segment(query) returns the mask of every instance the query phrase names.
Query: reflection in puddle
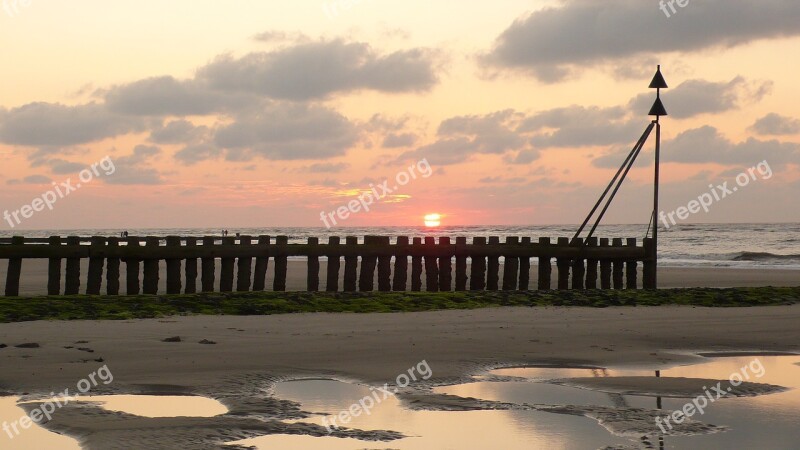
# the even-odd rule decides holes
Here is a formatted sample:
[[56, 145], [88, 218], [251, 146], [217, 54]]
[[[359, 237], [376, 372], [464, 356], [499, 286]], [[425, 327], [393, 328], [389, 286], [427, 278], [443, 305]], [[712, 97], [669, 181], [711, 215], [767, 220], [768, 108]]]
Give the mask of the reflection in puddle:
[[[210, 417], [227, 413], [229, 409], [215, 400], [203, 397], [190, 396], [118, 395], [116, 396], [83, 396], [72, 403], [89, 402], [97, 402], [105, 409], [145, 417]], [[51, 432], [35, 424], [26, 429], [18, 425], [19, 433], [15, 433], [10, 424], [19, 422], [26, 412], [18, 405], [19, 397], [2, 397], [0, 401], [0, 423], [8, 423], [10, 432], [0, 431], [0, 448], [4, 450], [41, 449], [77, 450], [81, 448], [74, 439]]]
[[[368, 430], [387, 429], [401, 432], [409, 437], [387, 443], [368, 443], [346, 439], [273, 435], [242, 441], [237, 444], [255, 446], [259, 449], [408, 449], [471, 449], [502, 448], [507, 450], [538, 448], [571, 449], [590, 449], [626, 445], [635, 448], [642, 441], [615, 436], [589, 418], [536, 411], [482, 411], [452, 412], [412, 411], [403, 408], [399, 400], [391, 397], [373, 410], [370, 415], [355, 418], [347, 426]], [[654, 448], [676, 449], [759, 448], [797, 448], [796, 425], [800, 420], [800, 388], [787, 391], [758, 397], [723, 398], [710, 405], [703, 416], [695, 416], [694, 420], [729, 427], [728, 431], [716, 434], [689, 436], [669, 436], [651, 441]], [[526, 378], [518, 381], [500, 382], [487, 381], [435, 388], [434, 392], [501, 402], [562, 405], [594, 405], [620, 409], [631, 408], [656, 409], [659, 402], [665, 415], [684, 406], [688, 399], [611, 394], [535, 381], [569, 378], [598, 377], [654, 377], [654, 371], [637, 370], [518, 368], [494, 370], [491, 375]], [[761, 378], [752, 377], [749, 381], [796, 388], [800, 387], [800, 357], [753, 356], [749, 357], [717, 358], [703, 364], [661, 370], [660, 376], [723, 380], [758, 358], [765, 370]], [[328, 415], [345, 410], [355, 401], [369, 394], [369, 388], [332, 381], [308, 380], [280, 383], [275, 388], [275, 397], [300, 402], [304, 410]], [[322, 424], [322, 414], [302, 421]]]

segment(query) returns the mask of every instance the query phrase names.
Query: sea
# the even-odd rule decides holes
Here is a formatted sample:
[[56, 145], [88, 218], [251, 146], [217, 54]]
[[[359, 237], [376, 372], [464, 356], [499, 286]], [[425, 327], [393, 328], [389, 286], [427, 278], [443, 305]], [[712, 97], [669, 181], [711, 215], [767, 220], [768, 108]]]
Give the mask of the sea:
[[[800, 269], [800, 223], [763, 223], [759, 224], [680, 224], [667, 229], [659, 227], [659, 265], [666, 267], [708, 267]], [[453, 242], [456, 237], [467, 237], [469, 243], [475, 237], [499, 236], [502, 242], [508, 237], [531, 237], [535, 243], [541, 237], [549, 237], [554, 241], [559, 237], [572, 237], [579, 225], [549, 225], [513, 226], [503, 225], [499, 226], [443, 226], [434, 228], [418, 227], [346, 227], [329, 229], [313, 227], [228, 228], [229, 236], [242, 235], [289, 236], [289, 243], [306, 243], [309, 237], [318, 237], [321, 243], [327, 242], [328, 236], [358, 236], [360, 243], [366, 235], [391, 236], [393, 243], [397, 236], [422, 237], [450, 237]], [[88, 229], [66, 230], [0, 230], [0, 238], [21, 235], [26, 237], [71, 236], [120, 236], [121, 229]], [[217, 228], [154, 228], [150, 229], [127, 229], [130, 236], [221, 236], [222, 230]], [[600, 225], [593, 236], [612, 238], [644, 238], [649, 230], [646, 224]]]

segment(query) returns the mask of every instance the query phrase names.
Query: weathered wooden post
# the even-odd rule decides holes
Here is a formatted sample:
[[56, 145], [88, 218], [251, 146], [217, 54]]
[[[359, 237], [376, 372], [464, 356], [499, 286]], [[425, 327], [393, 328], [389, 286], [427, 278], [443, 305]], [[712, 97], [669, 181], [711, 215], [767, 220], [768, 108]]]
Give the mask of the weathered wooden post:
[[376, 245], [376, 236], [364, 236], [364, 252], [362, 255], [361, 265], [359, 279], [359, 291], [366, 292], [374, 291], [374, 283], [375, 271], [377, 264], [377, 257], [374, 253]]
[[201, 277], [201, 288], [202, 292], [214, 292], [215, 280], [215, 259], [214, 255], [215, 245], [215, 238], [210, 236], [206, 236], [202, 238], [203, 248], [203, 254], [206, 255], [201, 260], [201, 268], [202, 272]]
[[180, 294], [182, 286], [181, 273], [181, 260], [180, 256], [181, 250], [181, 240], [180, 236], [168, 236], [166, 239], [166, 245], [172, 256], [166, 259], [167, 278], [166, 283], [167, 294]]
[[399, 236], [396, 241], [397, 249], [395, 253], [394, 276], [392, 290], [395, 291], [405, 291], [408, 277], [408, 258], [409, 254], [408, 250], [409, 240], [408, 236]]
[[252, 257], [248, 254], [252, 246], [252, 237], [246, 235], [240, 237], [239, 249], [243, 252], [241, 253], [237, 260], [237, 271], [236, 290], [239, 292], [245, 292], [250, 291], [251, 284], [252, 262]]
[[377, 264], [378, 280], [378, 291], [385, 292], [391, 291], [391, 265], [392, 255], [388, 252], [391, 250], [390, 245], [390, 237], [386, 236], [376, 237], [376, 244], [379, 248], [381, 253], [378, 258]]
[[[551, 279], [552, 269], [550, 256], [540, 256], [538, 259], [538, 283], [537, 290], [551, 290]], [[540, 237], [538, 242], [543, 252], [546, 247], [550, 247], [551, 241], [549, 237]]]
[[425, 237], [424, 254], [424, 261], [426, 277], [426, 290], [432, 292], [437, 292], [439, 289], [439, 279], [436, 251], [435, 237]]
[[645, 238], [643, 244], [646, 256], [643, 265], [643, 285], [644, 289], [657, 289], [656, 266], [656, 262], [654, 257], [655, 253], [654, 244], [655, 246], [655, 241], [651, 238]]
[[[569, 283], [571, 263], [572, 263], [570, 258], [561, 257], [557, 258], [558, 278], [558, 290], [569, 290]], [[557, 241], [557, 246], [559, 250], [564, 250], [565, 248], [570, 246], [570, 240], [566, 237], [559, 237]]]
[[101, 289], [104, 264], [104, 258], [102, 255], [105, 245], [105, 238], [100, 236], [92, 236], [90, 239], [90, 252], [86, 292], [87, 295], [99, 295]]
[[126, 248], [128, 256], [125, 260], [126, 266], [126, 291], [127, 295], [138, 295], [140, 292], [140, 259], [136, 257], [135, 253], [138, 252], [140, 245], [140, 239], [137, 237], [129, 237], [126, 238]]
[[580, 249], [579, 254], [573, 261], [572, 284], [572, 289], [581, 290], [585, 288], [584, 282], [586, 270], [585, 267], [584, 258], [581, 253], [583, 253], [584, 238], [576, 238], [572, 240], [572, 245]]
[[[61, 277], [62, 261], [61, 257], [51, 257], [48, 262], [48, 295], [59, 295], [61, 287]], [[61, 248], [61, 236], [50, 236], [48, 242], [49, 244], [54, 251]]]
[[315, 237], [308, 237], [307, 278], [307, 291], [311, 292], [315, 292], [319, 290], [319, 272], [320, 268], [319, 255], [319, 238]]
[[330, 236], [328, 243], [330, 250], [327, 255], [326, 282], [326, 292], [337, 292], [339, 288], [339, 275], [341, 262], [340, 261], [341, 257], [339, 253], [340, 238], [335, 236]]
[[456, 237], [455, 276], [455, 291], [465, 291], [467, 284], [467, 253], [466, 248], [467, 242], [466, 237]]
[[411, 291], [416, 292], [421, 291], [423, 266], [423, 259], [419, 252], [421, 252], [424, 247], [422, 245], [422, 239], [418, 237], [413, 237], [413, 247], [415, 252], [412, 256], [411, 290]]
[[[519, 290], [525, 291], [529, 290], [530, 280], [530, 256], [525, 256], [519, 258]], [[521, 242], [522, 245], [529, 248], [531, 243], [531, 237], [522, 237]]]
[[478, 291], [486, 289], [486, 267], [487, 269], [486, 257], [482, 252], [481, 248], [486, 246], [487, 241], [485, 237], [473, 237], [473, 251], [470, 256], [471, 260], [470, 281], [470, 290], [474, 291]]
[[[519, 268], [519, 258], [506, 253], [504, 256], [503, 290], [517, 290], [517, 284]], [[519, 243], [519, 237], [506, 237], [506, 247], [509, 251], [515, 249]]]
[[272, 290], [280, 292], [286, 291], [286, 285], [288, 265], [287, 249], [288, 241], [288, 236], [276, 236], [276, 256], [274, 257], [275, 269], [275, 276]]
[[[586, 289], [597, 289], [598, 269], [598, 259], [587, 259], [586, 276]], [[595, 249], [598, 245], [598, 237], [590, 237], [587, 241], [587, 248], [591, 249]]]
[[[234, 274], [235, 259], [236, 258], [224, 255], [221, 258], [220, 281], [220, 286], [219, 288], [220, 292], [233, 292]], [[221, 251], [226, 252], [231, 250], [235, 243], [235, 237], [222, 237], [222, 246]]]
[[358, 239], [354, 236], [348, 236], [345, 241], [345, 245], [347, 252], [344, 258], [345, 262], [344, 278], [343, 283], [343, 290], [346, 292], [355, 292], [357, 289], [357, 280], [358, 256], [356, 252], [358, 248]]
[[[600, 267], [601, 289], [611, 289], [612, 285], [611, 283], [612, 273], [612, 262], [609, 258], [605, 258], [600, 260]], [[599, 241], [600, 247], [603, 248], [609, 247], [610, 242], [608, 238], [601, 238]]]
[[[197, 257], [192, 257], [190, 256], [185, 259], [185, 279], [186, 283], [184, 292], [188, 294], [197, 293], [198, 261]], [[194, 251], [197, 247], [197, 237], [186, 237], [186, 247], [188, 251]]]
[[[107, 258], [106, 279], [106, 289], [107, 295], [118, 295], [120, 288], [120, 259], [117, 257], [111, 256]], [[115, 237], [109, 237], [107, 241], [108, 251], [112, 254], [119, 251], [119, 238]]]
[[[612, 266], [613, 288], [616, 289], [623, 289], [624, 260], [617, 258], [612, 261]], [[623, 243], [622, 238], [612, 238], [612, 247], [622, 247]]]
[[450, 253], [450, 237], [439, 237], [439, 245], [442, 249], [443, 254], [438, 258], [439, 280], [439, 290], [444, 292], [452, 290], [452, 257]]
[[[634, 259], [625, 261], [626, 271], [626, 289], [637, 289], [637, 268], [638, 262]], [[636, 248], [637, 244], [637, 238], [627, 238], [627, 246], [629, 247]]]
[[[22, 258], [9, 258], [6, 281], [5, 294], [7, 296], [19, 296], [19, 290], [21, 274]], [[24, 241], [24, 237], [19, 236], [12, 237], [11, 245], [15, 246], [19, 246], [21, 251]]]
[[143, 271], [144, 275], [143, 286], [143, 294], [155, 295], [158, 293], [159, 277], [159, 259], [152, 256], [151, 252], [156, 251], [159, 247], [160, 241], [158, 237], [148, 236], [145, 241], [145, 247], [148, 251], [148, 255], [144, 262], [144, 267]]
[[[499, 256], [495, 253], [487, 257], [488, 262], [487, 267], [487, 275], [486, 290], [495, 291], [499, 289]], [[496, 250], [500, 243], [500, 238], [496, 236], [490, 236], [488, 242], [490, 246], [494, 246]]]
[[253, 291], [264, 291], [266, 288], [266, 275], [268, 268], [269, 256], [268, 247], [270, 243], [270, 236], [264, 235], [259, 235], [257, 243], [259, 247], [259, 255], [255, 259], [255, 265], [253, 279]]
[[[65, 295], [75, 295], [79, 294], [80, 288], [80, 257], [73, 257], [75, 256], [67, 258], [66, 266]], [[77, 236], [67, 236], [67, 246], [71, 248], [71, 250], [78, 251], [80, 250], [80, 238]]]

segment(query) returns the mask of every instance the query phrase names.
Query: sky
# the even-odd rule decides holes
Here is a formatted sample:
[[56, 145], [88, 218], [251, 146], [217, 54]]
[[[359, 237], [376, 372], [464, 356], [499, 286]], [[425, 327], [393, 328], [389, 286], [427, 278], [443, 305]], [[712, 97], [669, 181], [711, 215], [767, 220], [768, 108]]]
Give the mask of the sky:
[[[394, 0], [193, 1], [0, 0], [0, 209], [4, 230], [114, 228], [326, 226], [336, 227], [422, 225], [425, 214], [438, 213], [444, 225], [506, 225], [568, 224], [581, 222], [652, 118], [647, 115], [656, 93], [647, 88], [659, 63], [670, 87], [661, 94], [670, 116], [662, 118], [661, 211], [672, 212], [725, 184], [736, 189], [682, 220], [687, 223], [800, 222], [800, 57], [800, 4], [795, 0], [689, 0], [683, 7], [653, 0], [450, 1]], [[606, 217], [606, 223], [648, 223], [652, 209], [654, 137], [648, 142]]]

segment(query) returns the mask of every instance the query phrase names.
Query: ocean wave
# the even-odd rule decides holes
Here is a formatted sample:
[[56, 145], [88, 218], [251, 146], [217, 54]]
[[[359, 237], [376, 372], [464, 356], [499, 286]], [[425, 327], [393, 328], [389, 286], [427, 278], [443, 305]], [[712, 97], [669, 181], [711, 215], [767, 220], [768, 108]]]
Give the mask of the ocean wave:
[[789, 254], [787, 255], [775, 254], [767, 252], [740, 252], [731, 255], [730, 260], [735, 261], [758, 261], [765, 262], [788, 261], [793, 261], [795, 260], [800, 261], [800, 254]]

